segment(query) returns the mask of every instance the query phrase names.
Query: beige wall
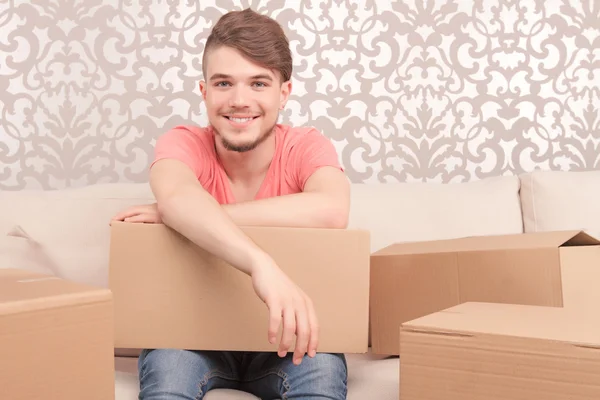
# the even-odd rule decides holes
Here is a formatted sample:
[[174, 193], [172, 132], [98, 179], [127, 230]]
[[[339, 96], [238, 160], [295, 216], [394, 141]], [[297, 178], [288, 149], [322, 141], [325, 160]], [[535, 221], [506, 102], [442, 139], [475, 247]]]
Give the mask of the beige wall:
[[489, 175], [517, 173], [537, 168], [582, 170], [599, 168], [600, 116], [600, 1], [456, 1], [302, 1], [302, 6], [296, 1], [242, 1], [180, 1], [176, 7], [164, 1], [153, 0], [153, 6], [126, 5], [145, 2], [48, 0], [34, 6], [25, 1], [0, 2], [0, 189], [76, 187], [97, 182], [145, 180], [155, 138], [175, 123], [207, 123], [196, 84], [201, 77], [200, 54], [211, 25], [227, 10], [248, 6], [277, 18], [289, 34], [295, 59], [294, 94], [281, 118], [281, 122], [315, 125], [333, 140], [352, 182], [395, 181], [423, 181], [450, 182], [478, 179]]

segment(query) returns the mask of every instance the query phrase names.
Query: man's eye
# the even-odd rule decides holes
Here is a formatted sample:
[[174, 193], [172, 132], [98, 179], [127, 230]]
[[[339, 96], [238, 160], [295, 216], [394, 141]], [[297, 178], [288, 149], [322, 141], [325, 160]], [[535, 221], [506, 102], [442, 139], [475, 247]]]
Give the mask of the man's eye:
[[267, 85], [265, 83], [261, 82], [255, 82], [255, 86], [256, 85], [259, 87], [266, 87]]
[[216, 83], [215, 87], [216, 86], [225, 86], [229, 84], [228, 82], [223, 81], [221, 82]]

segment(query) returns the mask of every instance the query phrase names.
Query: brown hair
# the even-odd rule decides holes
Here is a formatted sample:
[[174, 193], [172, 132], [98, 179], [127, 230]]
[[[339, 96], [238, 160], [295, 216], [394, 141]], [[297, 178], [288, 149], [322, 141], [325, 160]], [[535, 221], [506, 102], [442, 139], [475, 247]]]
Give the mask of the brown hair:
[[236, 49], [253, 62], [265, 68], [279, 71], [283, 83], [291, 78], [292, 70], [292, 58], [288, 40], [281, 26], [274, 20], [267, 16], [259, 14], [248, 8], [242, 11], [233, 11], [223, 15], [215, 25], [206, 42], [202, 61], [204, 74], [206, 80], [206, 60], [209, 52], [219, 47], [224, 46]]

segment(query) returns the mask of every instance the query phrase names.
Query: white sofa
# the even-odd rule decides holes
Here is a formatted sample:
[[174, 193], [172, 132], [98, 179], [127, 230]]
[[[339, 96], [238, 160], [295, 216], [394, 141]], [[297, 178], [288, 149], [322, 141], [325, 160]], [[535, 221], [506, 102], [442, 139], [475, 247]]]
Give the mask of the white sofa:
[[[548, 230], [582, 229], [594, 234], [600, 230], [600, 171], [585, 172], [537, 172], [518, 176], [504, 176], [457, 184], [354, 184], [352, 190], [352, 204], [350, 227], [371, 230], [373, 251], [395, 242], [417, 241], [479, 235], [504, 234]], [[46, 272], [77, 281], [107, 287], [107, 269], [109, 234], [109, 219], [120, 210], [130, 205], [154, 202], [147, 184], [99, 184], [86, 187], [43, 192], [33, 191], [0, 192], [0, 265]], [[367, 399], [394, 400], [398, 398], [399, 359], [367, 354], [363, 355], [349, 355], [349, 400]], [[116, 400], [136, 400], [138, 395], [137, 362], [136, 357], [116, 357]], [[245, 393], [224, 390], [215, 390], [206, 395], [208, 400], [254, 399]]]

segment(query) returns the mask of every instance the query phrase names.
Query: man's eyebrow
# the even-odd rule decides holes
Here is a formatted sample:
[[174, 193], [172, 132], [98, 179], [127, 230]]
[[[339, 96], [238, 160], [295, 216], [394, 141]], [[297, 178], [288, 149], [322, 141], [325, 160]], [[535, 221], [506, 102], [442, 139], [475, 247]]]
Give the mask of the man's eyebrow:
[[[229, 75], [221, 73], [216, 73], [211, 76], [210, 81], [212, 81], [220, 79], [231, 79], [233, 78]], [[261, 79], [266, 80], [273, 81], [272, 77], [266, 74], [259, 74], [251, 77], [249, 78], [252, 80], [259, 80]]]
[[262, 79], [271, 81], [273, 80], [272, 77], [266, 74], [259, 74], [251, 77], [252, 80], [258, 80]]
[[212, 75], [210, 79], [211, 81], [219, 79], [231, 79], [231, 76], [226, 74], [218, 73], [216, 73]]

